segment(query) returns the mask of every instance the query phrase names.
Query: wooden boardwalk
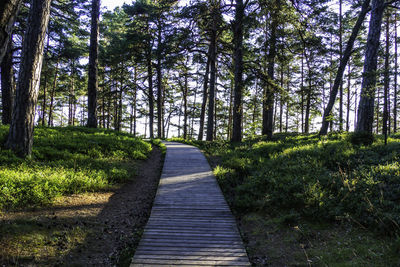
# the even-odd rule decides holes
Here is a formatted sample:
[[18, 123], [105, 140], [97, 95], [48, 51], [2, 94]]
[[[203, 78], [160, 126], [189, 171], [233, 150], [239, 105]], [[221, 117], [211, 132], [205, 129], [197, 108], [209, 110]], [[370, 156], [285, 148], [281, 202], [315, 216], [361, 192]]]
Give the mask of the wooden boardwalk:
[[167, 152], [159, 186], [150, 217], [141, 240], [132, 261], [131, 266], [172, 266], [176, 265], [183, 266], [250, 266], [250, 264], [234, 219], [205, 157], [197, 148], [179, 143], [166, 142]]

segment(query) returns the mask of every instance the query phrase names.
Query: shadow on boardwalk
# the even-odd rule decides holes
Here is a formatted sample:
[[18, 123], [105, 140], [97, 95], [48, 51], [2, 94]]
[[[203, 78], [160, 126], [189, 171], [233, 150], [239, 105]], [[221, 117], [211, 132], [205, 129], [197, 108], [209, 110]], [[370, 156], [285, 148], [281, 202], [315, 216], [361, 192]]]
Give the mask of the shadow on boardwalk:
[[151, 214], [138, 248], [132, 262], [132, 266], [179, 265], [216, 266], [250, 266], [247, 256], [234, 219], [205, 157], [197, 148], [177, 143], [167, 142], [167, 153], [159, 186]]

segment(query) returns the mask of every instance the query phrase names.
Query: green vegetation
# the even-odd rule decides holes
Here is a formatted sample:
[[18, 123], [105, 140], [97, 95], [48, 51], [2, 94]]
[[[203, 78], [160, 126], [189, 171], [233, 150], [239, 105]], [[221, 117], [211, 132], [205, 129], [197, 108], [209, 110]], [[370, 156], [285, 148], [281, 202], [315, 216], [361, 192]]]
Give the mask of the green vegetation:
[[[36, 128], [33, 152], [31, 158], [24, 160], [17, 157], [9, 150], [0, 149], [0, 209], [6, 209], [40, 205], [50, 203], [58, 196], [86, 192], [92, 192], [109, 188], [114, 185], [130, 179], [135, 174], [135, 166], [131, 161], [146, 159], [151, 149], [151, 144], [145, 142], [128, 134], [118, 133], [113, 131], [90, 129], [82, 127], [69, 127], [65, 128]], [[5, 126], [0, 126], [0, 144], [4, 144], [9, 128]]]
[[[261, 220], [263, 225], [259, 227], [261, 232], [267, 229], [266, 225], [278, 225], [279, 229], [271, 230], [272, 233], [280, 232], [282, 236], [276, 239], [291, 240], [297, 235], [294, 226], [312, 234], [308, 239], [317, 244], [299, 252], [302, 257], [317, 255], [322, 258], [318, 260], [314, 257], [313, 262], [328, 263], [338, 261], [338, 256], [327, 257], [333, 250], [344, 259], [338, 262], [345, 264], [362, 264], [369, 257], [378, 262], [384, 258], [387, 264], [395, 262], [399, 263], [400, 247], [400, 135], [392, 135], [385, 147], [383, 137], [376, 135], [374, 145], [367, 146], [354, 142], [355, 136], [348, 134], [334, 134], [321, 138], [317, 135], [277, 134], [272, 141], [266, 141], [262, 138], [249, 139], [241, 143], [186, 141], [203, 149], [214, 167], [214, 172], [230, 205], [243, 224], [255, 216]], [[242, 229], [242, 234], [260, 238], [260, 233], [253, 233], [257, 230], [253, 221], [250, 231]], [[318, 238], [316, 232], [337, 232], [337, 237], [331, 235], [322, 241]], [[366, 256], [355, 263], [343, 254], [354, 253]], [[349, 250], [337, 251], [341, 246], [337, 244], [349, 243]], [[272, 246], [277, 245], [265, 239], [258, 244], [268, 243]], [[267, 256], [280, 255], [271, 251]], [[287, 230], [286, 235], [282, 234], [283, 229]], [[184, 141], [181, 139], [172, 139], [176, 141]], [[285, 248], [291, 247], [286, 243]], [[257, 250], [258, 245], [252, 247]]]

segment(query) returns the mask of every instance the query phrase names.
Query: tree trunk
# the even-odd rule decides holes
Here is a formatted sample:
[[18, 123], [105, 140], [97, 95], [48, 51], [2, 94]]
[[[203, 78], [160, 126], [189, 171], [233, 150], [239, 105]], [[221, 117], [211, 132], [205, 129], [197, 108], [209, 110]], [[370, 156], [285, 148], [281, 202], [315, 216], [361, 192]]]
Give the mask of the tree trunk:
[[10, 42], [12, 36], [12, 32], [14, 27], [14, 23], [18, 14], [20, 6], [23, 1], [21, 0], [3, 0], [0, 3], [0, 63], [2, 62], [3, 58], [7, 51], [7, 47]]
[[353, 27], [351, 35], [348, 41], [340, 63], [330, 95], [328, 103], [324, 111], [323, 120], [321, 128], [319, 134], [322, 135], [326, 135], [328, 130], [332, 109], [334, 105], [339, 88], [342, 83], [343, 74], [348, 61], [352, 53], [353, 47], [359, 31], [362, 25], [366, 15], [369, 10], [369, 5], [371, 0], [365, 0], [363, 4], [355, 26]]
[[19, 74], [13, 113], [8, 139], [6, 143], [6, 147], [13, 150], [18, 155], [24, 157], [30, 155], [32, 150], [34, 121], [35, 111], [40, 83], [40, 78], [43, 56], [44, 43], [50, 12], [50, 4], [51, 0], [32, 0], [28, 18], [27, 28], [25, 33]]
[[89, 58], [88, 88], [88, 121], [87, 126], [93, 128], [97, 128], [97, 102], [98, 80], [98, 49], [99, 27], [100, 1], [101, 0], [92, 0], [91, 25], [90, 45]]
[[389, 41], [390, 34], [389, 29], [390, 31], [390, 24], [389, 17], [390, 19], [390, 14], [391, 13], [387, 12], [386, 17], [386, 33], [385, 52], [384, 73], [384, 97], [383, 95], [384, 100], [383, 121], [383, 125], [382, 129], [384, 136], [385, 140], [385, 144], [387, 144], [388, 128], [388, 123], [389, 111], [388, 106], [389, 98], [388, 91], [389, 93], [390, 77], [389, 63], [390, 57], [390, 39]]
[[68, 124], [69, 126], [73, 125], [73, 102], [75, 88], [74, 71], [75, 67], [74, 60], [72, 60], [71, 67], [71, 75], [70, 73], [71, 82], [69, 94], [69, 98], [68, 115]]
[[231, 142], [240, 142], [242, 139], [242, 128], [243, 110], [242, 103], [243, 81], [243, 23], [244, 11], [245, 7], [242, 0], [236, 0], [235, 11], [235, 19], [233, 25], [233, 31], [234, 53], [233, 55], [234, 59], [234, 92], [233, 115], [233, 124], [232, 135]]
[[154, 138], [153, 124], [154, 122], [154, 105], [153, 84], [153, 73], [152, 66], [151, 43], [149, 40], [146, 56], [147, 63], [148, 79], [148, 91], [149, 111], [149, 129], [150, 139]]
[[12, 117], [12, 112], [15, 89], [14, 75], [13, 64], [13, 54], [12, 49], [13, 51], [12, 43], [10, 37], [10, 43], [1, 63], [1, 80], [2, 102], [2, 124], [10, 124]]
[[158, 39], [157, 48], [157, 63], [156, 67], [157, 79], [157, 137], [162, 139], [163, 135], [162, 131], [163, 133], [162, 127], [163, 129], [162, 106], [163, 108], [162, 99], [162, 76], [161, 55], [161, 41], [162, 43], [161, 27], [160, 22], [159, 22], [157, 38]]
[[184, 113], [183, 128], [183, 137], [186, 141], [188, 133], [188, 98], [188, 78], [187, 67], [185, 66], [184, 80], [183, 93], [183, 109]]
[[135, 67], [134, 72], [134, 93], [133, 98], [134, 112], [133, 117], [134, 121], [133, 130], [133, 135], [136, 136], [137, 118], [137, 107], [136, 103], [137, 99], [137, 67]]
[[214, 125], [214, 105], [215, 95], [216, 73], [216, 40], [217, 36], [216, 23], [216, 11], [217, 13], [216, 7], [213, 7], [213, 17], [212, 22], [213, 24], [211, 32], [210, 47], [210, 89], [209, 94], [208, 115], [207, 128], [207, 132], [206, 141], [213, 141]]
[[207, 55], [207, 59], [206, 66], [203, 83], [203, 93], [201, 109], [200, 116], [200, 121], [198, 139], [200, 141], [204, 140], [203, 139], [204, 130], [205, 114], [207, 104], [208, 92], [209, 75], [210, 67], [210, 50], [211, 46], [209, 46], [209, 49]]
[[262, 134], [267, 136], [267, 138], [271, 139], [273, 134], [274, 122], [274, 93], [275, 89], [271, 83], [274, 81], [274, 69], [276, 53], [276, 41], [277, 37], [276, 33], [278, 25], [278, 15], [280, 3], [280, 0], [275, 1], [276, 6], [272, 12], [272, 20], [270, 37], [269, 42], [269, 49], [267, 58], [268, 66], [268, 76], [269, 80], [265, 87], [263, 99], [263, 121]]
[[350, 126], [350, 121], [351, 97], [351, 66], [349, 62], [348, 68], [347, 93], [347, 105], [346, 122], [346, 131], [349, 132]]
[[[342, 1], [344, 0], [339, 0], [339, 58], [340, 58], [339, 62], [342, 61], [343, 55], [343, 51], [342, 36], [343, 32], [342, 19]], [[344, 98], [343, 91], [343, 81], [341, 78], [339, 88], [340, 93], [339, 102], [339, 130], [342, 131], [343, 131], [343, 96]]]
[[[45, 62], [46, 68], [44, 81], [43, 92], [42, 114], [42, 118], [41, 122], [42, 126], [45, 126], [46, 114], [47, 95], [47, 85], [48, 81], [49, 69], [48, 67], [49, 63], [47, 62]], [[44, 59], [45, 61], [49, 59], [48, 52], [48, 51], [50, 44], [50, 31], [47, 35], [47, 43], [45, 48]]]
[[311, 70], [312, 69], [309, 69], [309, 73], [308, 82], [309, 83], [306, 98], [306, 102], [305, 119], [304, 133], [309, 133], [310, 127], [310, 120], [311, 102], [312, 85]]
[[395, 66], [394, 85], [394, 100], [393, 115], [394, 119], [393, 124], [393, 130], [396, 134], [397, 130], [397, 115], [398, 87], [397, 81], [398, 71], [398, 42], [397, 37], [398, 39], [397, 28], [397, 11], [395, 11], [395, 17], [394, 22], [395, 28], [394, 26], [395, 36], [395, 56], [394, 54]]
[[358, 110], [358, 114], [356, 132], [363, 132], [372, 133], [374, 109], [375, 88], [376, 82], [377, 59], [378, 53], [381, 30], [381, 25], [384, 11], [386, 6], [384, 1], [380, 0], [372, 0], [372, 10], [368, 35], [367, 41], [362, 84], [361, 95]]
[[[284, 103], [283, 98], [283, 94], [281, 91], [279, 99], [280, 108], [279, 117], [279, 130], [281, 134], [283, 130], [283, 107]], [[282, 89], [284, 86], [284, 76], [283, 67], [282, 65], [280, 72], [281, 70], [281, 74], [280, 85]]]
[[301, 61], [301, 83], [300, 87], [301, 87], [300, 91], [301, 97], [301, 104], [300, 102], [301, 108], [301, 132], [304, 133], [304, 51], [302, 52]]
[[50, 93], [50, 100], [49, 111], [48, 126], [53, 126], [53, 114], [54, 104], [55, 92], [57, 84], [58, 71], [59, 67], [59, 61], [57, 61], [55, 71], [53, 83], [51, 92]]

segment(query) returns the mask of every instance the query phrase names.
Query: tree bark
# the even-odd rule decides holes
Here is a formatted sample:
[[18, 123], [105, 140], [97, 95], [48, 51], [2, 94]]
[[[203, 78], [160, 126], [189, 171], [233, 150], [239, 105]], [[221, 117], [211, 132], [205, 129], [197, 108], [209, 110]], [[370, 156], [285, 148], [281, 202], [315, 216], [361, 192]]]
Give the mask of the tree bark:
[[274, 122], [274, 93], [275, 89], [271, 83], [273, 82], [274, 78], [274, 69], [276, 53], [276, 41], [277, 37], [276, 33], [278, 24], [278, 15], [280, 0], [275, 1], [276, 6], [272, 12], [272, 20], [270, 37], [269, 42], [269, 49], [267, 58], [268, 66], [268, 77], [270, 81], [267, 83], [264, 89], [263, 104], [263, 121], [262, 134], [267, 136], [267, 138], [271, 139], [273, 134]]
[[22, 0], [3, 0], [0, 3], [0, 63], [2, 62], [3, 58], [7, 51], [7, 47], [10, 42], [12, 36], [12, 32], [14, 27], [14, 23], [18, 14], [19, 9], [22, 2]]
[[213, 141], [214, 125], [214, 106], [215, 94], [216, 72], [216, 41], [217, 37], [216, 20], [217, 11], [214, 5], [212, 12], [212, 23], [213, 25], [211, 30], [210, 47], [209, 46], [210, 52], [210, 89], [209, 94], [208, 115], [207, 128], [207, 132], [206, 141]]
[[188, 136], [188, 98], [188, 79], [187, 66], [185, 66], [184, 80], [183, 93], [183, 107], [184, 111], [183, 130], [183, 138], [186, 140]]
[[389, 98], [388, 94], [389, 90], [390, 78], [389, 61], [390, 59], [390, 42], [389, 38], [390, 34], [389, 29], [390, 31], [390, 22], [389, 17], [390, 19], [390, 14], [391, 13], [387, 12], [386, 17], [386, 40], [385, 44], [384, 75], [384, 97], [383, 95], [384, 100], [383, 121], [383, 125], [382, 129], [384, 136], [385, 140], [385, 144], [387, 144], [388, 128], [388, 123], [389, 111], [388, 106]]
[[146, 55], [147, 66], [148, 78], [148, 91], [149, 111], [149, 129], [150, 139], [154, 138], [154, 132], [153, 128], [154, 118], [154, 105], [153, 84], [153, 79], [152, 60], [152, 56], [151, 49], [152, 51], [151, 43], [152, 42], [148, 41], [148, 45]]
[[134, 110], [133, 117], [134, 121], [133, 130], [133, 135], [136, 137], [137, 118], [137, 107], [136, 103], [137, 99], [137, 67], [135, 67], [134, 72], [134, 91], [133, 100]]
[[205, 113], [207, 105], [208, 91], [209, 76], [210, 66], [210, 45], [207, 55], [207, 59], [206, 66], [203, 83], [203, 93], [201, 109], [200, 116], [200, 122], [199, 129], [198, 140], [201, 141], [203, 140], [204, 128], [205, 117]]
[[[45, 73], [43, 90], [43, 94], [42, 111], [42, 118], [41, 122], [42, 126], [45, 126], [46, 122], [46, 118], [47, 98], [47, 87], [49, 72], [48, 62], [45, 62], [46, 69]], [[47, 43], [45, 49], [44, 55], [44, 59], [45, 61], [48, 60], [49, 56], [48, 57], [48, 52], [50, 44], [50, 32], [48, 32], [47, 37]]]
[[349, 132], [350, 126], [350, 121], [351, 97], [351, 65], [349, 62], [348, 67], [348, 72], [347, 89], [347, 105], [346, 122], [346, 131]]
[[231, 142], [240, 142], [242, 139], [242, 128], [243, 110], [242, 103], [243, 81], [243, 23], [244, 11], [245, 7], [242, 0], [236, 0], [235, 15], [233, 26], [234, 58], [234, 92], [233, 115], [233, 125]]
[[[339, 62], [342, 61], [343, 55], [343, 46], [342, 42], [343, 28], [342, 21], [343, 23], [342, 14], [342, 5], [343, 0], [339, 0]], [[344, 98], [343, 91], [343, 81], [341, 78], [339, 88], [340, 93], [339, 102], [339, 130], [342, 131], [343, 131], [343, 99]]]
[[6, 143], [6, 147], [13, 150], [19, 156], [25, 157], [31, 154], [33, 142], [34, 117], [40, 83], [40, 78], [43, 56], [44, 43], [50, 12], [50, 6], [51, 0], [32, 0], [28, 18], [27, 29], [25, 33], [22, 54], [22, 61], [21, 61], [13, 113], [12, 120], [10, 127], [8, 139]]
[[55, 71], [53, 83], [52, 89], [50, 93], [50, 101], [48, 119], [48, 126], [53, 126], [53, 117], [54, 101], [54, 97], [57, 84], [58, 71], [59, 67], [59, 61], [57, 61]]
[[6, 54], [5, 54], [1, 63], [1, 80], [2, 102], [2, 124], [11, 124], [13, 103], [15, 90], [14, 74], [13, 65], [13, 54], [12, 50], [13, 50], [11, 38], [10, 39], [10, 43], [8, 46]]
[[97, 102], [98, 80], [98, 50], [99, 28], [100, 2], [100, 0], [92, 0], [91, 25], [90, 45], [89, 58], [88, 88], [88, 119], [87, 126], [93, 128], [97, 128]]
[[157, 137], [162, 139], [163, 135], [163, 118], [162, 113], [163, 115], [162, 108], [163, 110], [162, 83], [162, 79], [161, 52], [161, 44], [162, 40], [161, 29], [161, 23], [159, 20], [158, 24], [157, 43], [157, 63], [156, 67], [157, 79]]
[[365, 17], [369, 10], [370, 0], [365, 0], [363, 4], [355, 26], [353, 27], [351, 35], [348, 41], [340, 63], [330, 95], [328, 103], [324, 111], [323, 119], [321, 128], [319, 134], [322, 135], [326, 135], [328, 130], [332, 109], [334, 105], [339, 88], [342, 83], [342, 80], [346, 65], [351, 56], [355, 40], [360, 30]]
[[397, 78], [398, 74], [398, 42], [397, 37], [398, 39], [397, 28], [397, 20], [398, 14], [396, 10], [395, 12], [394, 26], [395, 36], [395, 56], [394, 54], [395, 66], [394, 85], [394, 98], [393, 115], [394, 119], [393, 124], [393, 130], [396, 134], [397, 130], [397, 115], [398, 87], [398, 82]]
[[306, 98], [306, 102], [305, 119], [304, 132], [307, 133], [309, 133], [310, 127], [310, 120], [311, 102], [312, 84], [311, 70], [309, 66], [308, 73], [309, 74], [308, 81], [308, 88]]
[[382, 20], [384, 11], [386, 6], [385, 1], [379, 0], [372, 0], [372, 10], [367, 41], [362, 84], [361, 95], [358, 110], [358, 114], [356, 132], [366, 132], [372, 134], [374, 114], [374, 106], [375, 94], [376, 78], [377, 62]]

